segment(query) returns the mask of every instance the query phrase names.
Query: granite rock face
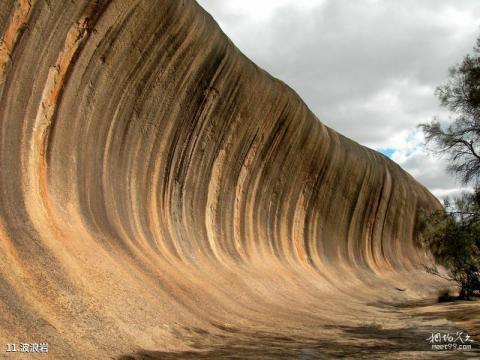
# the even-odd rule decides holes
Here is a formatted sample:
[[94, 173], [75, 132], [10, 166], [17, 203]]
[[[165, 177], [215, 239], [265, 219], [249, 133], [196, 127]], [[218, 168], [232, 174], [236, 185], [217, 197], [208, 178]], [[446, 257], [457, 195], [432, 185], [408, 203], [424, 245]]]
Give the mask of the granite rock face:
[[[434, 288], [423, 287], [421, 269], [428, 257], [415, 246], [414, 229], [417, 208], [437, 208], [439, 202], [407, 173], [383, 155], [359, 145], [322, 124], [293, 90], [249, 61], [223, 33], [213, 19], [196, 2], [188, 0], [117, 0], [77, 1], [3, 0], [0, 9], [0, 342], [48, 342], [52, 358], [106, 358], [145, 349], [171, 351], [194, 349], [193, 339], [210, 333], [217, 340], [240, 329], [256, 328], [269, 333], [293, 333], [310, 338], [333, 336], [324, 324], [352, 324], [373, 319], [388, 322], [394, 319], [365, 305], [375, 300], [418, 298]], [[353, 119], [352, 126], [362, 126]]]

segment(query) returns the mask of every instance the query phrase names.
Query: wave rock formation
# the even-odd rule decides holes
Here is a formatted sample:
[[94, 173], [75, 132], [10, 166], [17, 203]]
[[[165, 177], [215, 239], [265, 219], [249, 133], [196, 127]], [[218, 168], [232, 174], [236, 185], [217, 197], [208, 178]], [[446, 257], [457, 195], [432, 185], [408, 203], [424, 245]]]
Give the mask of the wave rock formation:
[[228, 39], [209, 15], [193, 0], [81, 0], [75, 1], [3, 0], [0, 11], [0, 340], [4, 343], [48, 342], [52, 358], [103, 358], [150, 350], [167, 352], [200, 350], [247, 338], [267, 338], [272, 347], [291, 338], [337, 340], [340, 326], [374, 322], [403, 327], [402, 319], [368, 305], [374, 301], [418, 298], [435, 287], [425, 288], [420, 281], [425, 254], [415, 245], [414, 230], [416, 209], [438, 207], [437, 200], [400, 167], [382, 155], [352, 141], [320, 123], [294, 91], [252, 63]]

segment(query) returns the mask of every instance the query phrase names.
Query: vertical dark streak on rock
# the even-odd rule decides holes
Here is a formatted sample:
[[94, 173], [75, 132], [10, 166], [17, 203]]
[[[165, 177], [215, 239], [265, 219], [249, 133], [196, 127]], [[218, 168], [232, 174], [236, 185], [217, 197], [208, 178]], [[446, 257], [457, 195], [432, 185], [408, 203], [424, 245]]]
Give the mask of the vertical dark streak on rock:
[[322, 124], [294, 91], [247, 59], [195, 1], [162, 0], [142, 1], [120, 0], [32, 1], [7, 1], [0, 9], [1, 44], [0, 53], [1, 76], [0, 115], [0, 342], [45, 340], [51, 344], [51, 358], [106, 358], [140, 349], [175, 351], [189, 349], [206, 351], [233, 338], [241, 340], [248, 331], [280, 334], [268, 344], [285, 343], [287, 337], [300, 336], [305, 339], [334, 338], [340, 334], [326, 324], [362, 324], [374, 318], [400, 326], [407, 321], [394, 312], [388, 314], [369, 305], [377, 299], [394, 301], [399, 295], [394, 285], [401, 284], [403, 299], [415, 299], [437, 290], [438, 282], [424, 289], [423, 263], [432, 260], [415, 245], [416, 210], [438, 208], [439, 204], [429, 192], [390, 160], [348, 139]]

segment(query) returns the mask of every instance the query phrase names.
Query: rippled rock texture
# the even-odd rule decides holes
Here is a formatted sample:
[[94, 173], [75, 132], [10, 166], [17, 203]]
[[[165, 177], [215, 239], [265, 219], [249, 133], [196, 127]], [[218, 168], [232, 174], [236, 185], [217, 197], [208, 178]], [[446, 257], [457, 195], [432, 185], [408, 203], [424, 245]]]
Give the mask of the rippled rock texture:
[[[349, 329], [411, 328], [401, 317], [375, 304], [420, 298], [439, 285], [422, 274], [422, 264], [428, 259], [415, 245], [414, 230], [416, 209], [438, 207], [437, 200], [400, 167], [382, 155], [348, 139], [322, 124], [293, 90], [252, 63], [228, 39], [208, 13], [192, 0], [139, 1], [135, 0], [2, 0], [0, 11], [0, 334], [1, 343], [48, 342], [50, 358], [105, 358], [158, 350], [157, 356], [187, 356], [191, 351], [211, 351], [215, 358], [223, 345], [244, 344], [245, 356], [260, 357], [262, 350], [249, 348], [248, 339], [264, 339], [266, 355], [314, 353], [321, 343], [341, 348]], [[369, 346], [367, 336], [352, 353]], [[277, 354], [269, 354], [279, 344], [288, 346]], [[352, 126], [363, 126], [353, 119]]]

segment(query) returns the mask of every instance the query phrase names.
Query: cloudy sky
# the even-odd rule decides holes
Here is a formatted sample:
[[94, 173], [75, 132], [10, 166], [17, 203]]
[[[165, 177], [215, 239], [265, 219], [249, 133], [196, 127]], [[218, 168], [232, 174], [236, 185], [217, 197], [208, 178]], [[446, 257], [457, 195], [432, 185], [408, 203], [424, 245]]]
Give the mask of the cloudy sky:
[[436, 159], [425, 151], [422, 133], [416, 128], [417, 124], [430, 121], [436, 116], [446, 121], [450, 115], [441, 108], [434, 94], [435, 88], [446, 81], [449, 67], [461, 61], [464, 55], [470, 52], [480, 31], [480, 0], [197, 0], [214, 17], [224, 31], [244, 53], [258, 65], [285, 82], [298, 92], [313, 112], [327, 125], [362, 144], [384, 153], [402, 166], [439, 197], [456, 194], [462, 187], [445, 169], [445, 161]]

